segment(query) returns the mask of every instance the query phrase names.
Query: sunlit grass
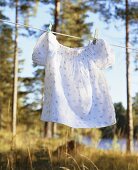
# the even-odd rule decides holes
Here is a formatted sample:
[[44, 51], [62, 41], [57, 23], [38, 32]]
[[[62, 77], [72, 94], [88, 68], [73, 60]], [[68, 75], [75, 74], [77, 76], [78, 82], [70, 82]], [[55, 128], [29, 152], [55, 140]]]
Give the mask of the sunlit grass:
[[53, 170], [65, 169], [68, 170], [88, 170], [86, 169], [93, 170], [138, 170], [138, 153], [133, 154], [125, 153], [118, 150], [111, 150], [98, 150], [92, 147], [85, 146], [79, 143], [75, 143], [73, 148], [68, 148], [68, 146], [65, 142], [70, 140], [65, 133], [64, 137], [58, 138], [48, 139], [40, 137], [38, 132], [34, 134], [29, 132], [18, 132], [16, 136], [16, 146], [12, 147], [12, 136], [10, 132], [1, 131], [0, 134], [0, 169], [3, 170], [7, 169], [8, 170], [12, 169], [23, 170]]

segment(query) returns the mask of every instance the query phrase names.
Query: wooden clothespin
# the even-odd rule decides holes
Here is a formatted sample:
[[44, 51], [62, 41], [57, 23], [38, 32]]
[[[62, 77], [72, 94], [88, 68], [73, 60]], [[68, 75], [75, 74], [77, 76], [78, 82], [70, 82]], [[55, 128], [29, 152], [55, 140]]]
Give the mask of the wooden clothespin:
[[48, 32], [50, 32], [52, 29], [52, 23], [50, 23], [48, 28], [47, 31]]
[[93, 44], [96, 44], [96, 42], [98, 38], [98, 29], [95, 29], [95, 33], [93, 39]]

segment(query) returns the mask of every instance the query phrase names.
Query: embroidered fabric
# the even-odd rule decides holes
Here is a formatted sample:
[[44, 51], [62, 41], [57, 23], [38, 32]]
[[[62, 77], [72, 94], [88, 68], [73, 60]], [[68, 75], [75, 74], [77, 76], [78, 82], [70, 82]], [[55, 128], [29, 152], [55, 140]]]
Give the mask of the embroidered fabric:
[[33, 62], [37, 64], [45, 67], [45, 76], [44, 81], [45, 85], [43, 105], [42, 111], [40, 119], [43, 121], [47, 121], [60, 123], [74, 128], [97, 128], [104, 127], [112, 125], [116, 123], [116, 118], [115, 111], [109, 91], [105, 76], [102, 70], [112, 65], [115, 61], [115, 57], [113, 52], [109, 45], [106, 41], [102, 39], [98, 39], [95, 45], [92, 42], [87, 45], [88, 46], [71, 48], [63, 45], [59, 43], [55, 35], [51, 32], [46, 32], [41, 35], [36, 44], [33, 50], [32, 58]]

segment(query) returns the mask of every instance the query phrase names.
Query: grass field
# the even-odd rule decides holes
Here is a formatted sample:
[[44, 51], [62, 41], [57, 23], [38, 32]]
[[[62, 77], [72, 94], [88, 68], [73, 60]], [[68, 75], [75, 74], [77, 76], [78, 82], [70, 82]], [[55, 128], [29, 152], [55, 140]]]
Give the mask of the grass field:
[[83, 145], [68, 139], [65, 137], [61, 139], [61, 138], [46, 139], [34, 136], [34, 135], [23, 134], [19, 136], [16, 136], [16, 145], [13, 145], [13, 141], [11, 134], [5, 133], [0, 133], [0, 170], [57, 170], [61, 169], [70, 170], [138, 170], [138, 153], [133, 154], [125, 153], [115, 150], [98, 150], [91, 147], [87, 147]]

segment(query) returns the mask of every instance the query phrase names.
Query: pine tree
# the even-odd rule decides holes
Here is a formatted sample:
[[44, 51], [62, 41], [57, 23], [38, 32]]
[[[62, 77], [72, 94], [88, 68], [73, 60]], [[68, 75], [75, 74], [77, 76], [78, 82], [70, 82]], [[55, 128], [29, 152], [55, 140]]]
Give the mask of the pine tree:
[[[129, 152], [133, 152], [133, 121], [132, 108], [131, 89], [131, 74], [130, 69], [131, 71], [130, 64], [130, 57], [131, 57], [129, 52], [128, 49], [130, 41], [130, 33], [132, 34], [130, 31], [130, 26], [136, 24], [137, 24], [138, 16], [138, 6], [137, 2], [134, 6], [131, 6], [129, 1], [127, 0], [123, 1], [113, 0], [114, 1], [110, 1], [106, 2], [102, 1], [98, 3], [98, 1], [95, 1], [93, 5], [95, 4], [96, 8], [96, 12], [99, 12], [104, 18], [107, 23], [108, 23], [113, 19], [122, 19], [125, 23], [125, 37], [126, 43], [125, 41], [126, 49], [126, 74], [127, 98], [127, 122], [128, 120], [127, 127], [127, 151]], [[134, 41], [136, 44], [137, 39], [135, 39], [135, 38], [136, 33], [132, 38], [131, 40], [136, 40]]]
[[[2, 44], [1, 47], [2, 49], [0, 54], [2, 55], [8, 55], [5, 57], [1, 58], [1, 62], [0, 67], [2, 68], [2, 72], [1, 73], [4, 77], [0, 76], [4, 79], [7, 80], [9, 79], [10, 85], [8, 90], [6, 91], [10, 91], [10, 94], [5, 93], [5, 95], [3, 95], [2, 91], [6, 90], [6, 85], [4, 90], [4, 82], [1, 82], [1, 88], [3, 87], [3, 89], [1, 89], [1, 95], [0, 97], [2, 98], [0, 105], [1, 105], [0, 116], [3, 120], [3, 122], [7, 120], [8, 120], [12, 123], [11, 124], [13, 123], [11, 119], [12, 115], [12, 110], [11, 110], [13, 103], [12, 97], [13, 91], [13, 80], [15, 77], [15, 75], [13, 75], [13, 71], [15, 67], [13, 65], [14, 62], [13, 57], [15, 52], [17, 56], [17, 49], [19, 52], [19, 49], [14, 47], [17, 47], [17, 42], [16, 42], [12, 40], [12, 36], [14, 33], [14, 36], [17, 29], [13, 29], [15, 28], [9, 26], [4, 26], [7, 24], [1, 23], [0, 24], [2, 25], [1, 29], [2, 35], [1, 33], [1, 38], [0, 43], [3, 43], [3, 35], [5, 32], [5, 41], [8, 41], [12, 44], [6, 43], [4, 48], [2, 48]], [[29, 20], [27, 19], [36, 13], [36, 12], [38, 1], [34, 1], [28, 0], [30, 1], [20, 1], [19, 0], [17, 9], [19, 14], [18, 14], [17, 18], [22, 17], [23, 17], [25, 23], [26, 25]], [[26, 99], [27, 96], [29, 92], [28, 91], [23, 93], [20, 89], [24, 86], [25, 88], [26, 83], [23, 82], [26, 82], [25, 77], [24, 79], [19, 77], [18, 86], [16, 80], [15, 86], [17, 86], [15, 96], [17, 96], [17, 89], [19, 94], [17, 100], [17, 101], [15, 101], [17, 107], [17, 103], [18, 101], [18, 109], [23, 111], [24, 107], [25, 108], [24, 113], [27, 109], [29, 110], [31, 109], [23, 106], [22, 100]], [[15, 2], [18, 2], [15, 0], [11, 0], [13, 1], [5, 1], [0, 3], [1, 7], [3, 8], [6, 6], [8, 6], [12, 8], [16, 8], [14, 7], [17, 6]], [[21, 70], [20, 66], [24, 65], [23, 64], [23, 60], [19, 59], [15, 60], [19, 62], [19, 67], [16, 67], [16, 75], [21, 72]], [[16, 127], [16, 118], [15, 116], [14, 123], [14, 133], [15, 135]], [[32, 34], [32, 33], [29, 29], [25, 29], [27, 30], [26, 34], [28, 37], [27, 33]], [[6, 31], [10, 28], [12, 28], [11, 31], [11, 35]], [[5, 64], [5, 71], [3, 68], [3, 62], [8, 64], [7, 65], [7, 67]], [[9, 65], [6, 60], [6, 57], [10, 59], [7, 60], [12, 64]], [[0, 13], [1, 14], [1, 18], [5, 19], [9, 19], [5, 17]], [[26, 35], [19, 31], [19, 36], [24, 35]], [[8, 67], [12, 67], [12, 72], [10, 68], [9, 72], [7, 71]], [[6, 116], [7, 111], [9, 112], [7, 113], [11, 116]], [[3, 111], [3, 110], [4, 108], [8, 110], [6, 111]], [[7, 104], [8, 108], [5, 107], [5, 104]], [[10, 53], [8, 53], [8, 48], [9, 50], [10, 48]], [[18, 115], [18, 119], [20, 120], [19, 117], [22, 117]], [[7, 99], [8, 103], [4, 101]], [[7, 50], [7, 51], [3, 51], [4, 49]], [[4, 98], [6, 99], [3, 100], [3, 97]], [[26, 113], [26, 117], [28, 116]], [[9, 126], [9, 124], [6, 125]], [[7, 49], [6, 47], [7, 44]], [[11, 81], [12, 78], [12, 83]], [[2, 122], [1, 120], [0, 123]], [[7, 33], [7, 37], [6, 35]]]
[[[59, 29], [58, 27], [59, 32], [61, 32], [67, 34], [76, 36], [82, 38], [80, 39], [71, 38], [67, 37], [59, 36], [58, 39], [60, 42], [67, 46], [72, 47], [79, 47], [83, 45], [84, 43], [84, 39], [88, 39], [90, 38], [91, 30], [93, 23], [89, 22], [86, 22], [86, 20], [88, 16], [87, 12], [91, 11], [91, 7], [82, 1], [83, 0], [78, 1], [74, 1], [70, 0], [68, 1], [66, 0], [61, 3], [61, 11], [59, 23]], [[89, 41], [85, 42], [88, 43], [88, 42]]]
[[[11, 115], [12, 105], [13, 81], [13, 47], [14, 41], [12, 37], [13, 31], [13, 29], [9, 26], [5, 24], [1, 23], [0, 24], [0, 129], [4, 128], [6, 129], [10, 129], [12, 128], [8, 125], [11, 125]], [[7, 18], [1, 13], [0, 14], [0, 18], [5, 19]]]

